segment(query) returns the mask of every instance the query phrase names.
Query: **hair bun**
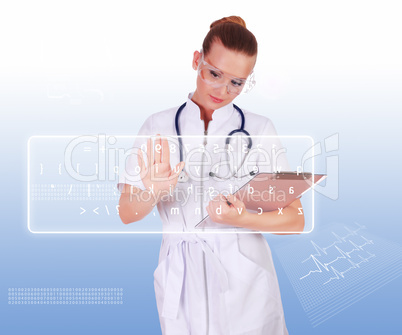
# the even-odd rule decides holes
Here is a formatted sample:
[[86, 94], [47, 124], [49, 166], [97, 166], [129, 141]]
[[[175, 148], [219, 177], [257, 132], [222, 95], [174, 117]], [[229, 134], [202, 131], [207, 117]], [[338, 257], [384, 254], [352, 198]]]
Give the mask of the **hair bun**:
[[246, 24], [244, 20], [241, 17], [237, 16], [228, 16], [230, 17], [225, 17], [219, 20], [214, 21], [210, 26], [210, 30], [211, 29], [216, 26], [225, 23], [235, 23], [240, 25], [246, 28]]
[[221, 43], [227, 49], [250, 56], [254, 56], [257, 55], [258, 49], [258, 45], [255, 37], [246, 27], [245, 21], [239, 16], [228, 16], [215, 21], [210, 25], [210, 29], [203, 41], [202, 48], [204, 56], [208, 55], [212, 46], [215, 42]]

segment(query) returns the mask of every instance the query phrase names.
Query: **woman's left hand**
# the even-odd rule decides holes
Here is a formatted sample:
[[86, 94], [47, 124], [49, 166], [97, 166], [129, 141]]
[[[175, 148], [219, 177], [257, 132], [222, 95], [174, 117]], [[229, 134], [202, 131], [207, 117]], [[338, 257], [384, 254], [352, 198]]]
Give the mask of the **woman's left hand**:
[[[218, 194], [214, 199], [210, 201], [206, 209], [211, 219], [215, 222], [224, 224], [228, 224], [239, 227], [244, 227], [246, 224], [246, 222], [249, 212], [247, 212], [246, 208], [243, 202], [235, 197], [232, 193], [226, 197], [222, 194]], [[227, 202], [228, 201], [232, 204], [229, 206]]]

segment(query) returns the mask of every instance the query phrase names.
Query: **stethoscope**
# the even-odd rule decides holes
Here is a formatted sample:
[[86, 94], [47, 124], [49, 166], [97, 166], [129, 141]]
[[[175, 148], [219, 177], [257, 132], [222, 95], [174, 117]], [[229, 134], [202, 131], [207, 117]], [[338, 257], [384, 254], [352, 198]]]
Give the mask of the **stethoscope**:
[[[240, 108], [234, 104], [233, 105], [234, 107], [240, 115], [241, 119], [241, 125], [239, 129], [232, 130], [227, 136], [225, 142], [225, 152], [228, 152], [231, 136], [236, 133], [244, 133], [247, 137], [248, 140], [247, 151], [242, 160], [240, 167], [229, 177], [220, 177], [215, 173], [211, 171], [209, 172], [209, 176], [218, 178], [223, 180], [227, 180], [233, 177], [242, 178], [247, 176], [251, 176], [255, 175], [258, 171], [254, 170], [247, 174], [243, 176], [238, 176], [236, 175], [240, 168], [243, 164], [252, 146], [252, 141], [249, 133], [244, 129], [245, 119], [244, 114]], [[180, 162], [183, 161], [183, 152], [182, 150], [183, 146], [179, 124], [179, 118], [182, 111], [186, 105], [184, 102], [179, 108], [176, 113], [175, 120], [175, 125], [176, 133], [178, 137], [179, 144], [180, 158]], [[178, 177], [178, 182], [188, 182], [189, 178], [188, 173], [183, 169]]]

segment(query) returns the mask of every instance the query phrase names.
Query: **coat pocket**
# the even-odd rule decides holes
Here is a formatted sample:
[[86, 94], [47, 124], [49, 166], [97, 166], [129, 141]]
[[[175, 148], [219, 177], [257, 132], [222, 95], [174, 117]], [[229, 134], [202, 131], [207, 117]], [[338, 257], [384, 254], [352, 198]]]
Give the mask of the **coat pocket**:
[[279, 287], [275, 271], [271, 272], [270, 268], [274, 268], [272, 263], [263, 266], [247, 256], [241, 252], [239, 252], [239, 268], [243, 269], [236, 274], [245, 282], [257, 287], [261, 287], [262, 292], [260, 293], [268, 295], [275, 299], [275, 300], [280, 301], [280, 294]]
[[[230, 326], [234, 334], [240, 334], [244, 332], [253, 332], [258, 333], [258, 330], [263, 328], [267, 323], [281, 323], [283, 319], [283, 310], [280, 298], [280, 294], [275, 272], [270, 272], [273, 267], [270, 251], [262, 240], [258, 237], [248, 238], [244, 248], [242, 248], [238, 241], [234, 241], [231, 252], [225, 256], [230, 257], [227, 265], [229, 276], [229, 290], [225, 295], [228, 311], [228, 315], [230, 322]], [[263, 257], [257, 257], [259, 253], [264, 253]]]

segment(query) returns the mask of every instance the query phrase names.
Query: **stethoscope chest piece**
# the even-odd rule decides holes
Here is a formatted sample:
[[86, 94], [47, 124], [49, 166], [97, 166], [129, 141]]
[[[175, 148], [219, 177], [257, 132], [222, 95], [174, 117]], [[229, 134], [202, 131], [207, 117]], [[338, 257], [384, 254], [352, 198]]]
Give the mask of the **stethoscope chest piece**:
[[189, 181], [189, 177], [188, 175], [185, 171], [181, 171], [181, 173], [180, 173], [178, 178], [178, 182], [183, 183], [184, 183]]

